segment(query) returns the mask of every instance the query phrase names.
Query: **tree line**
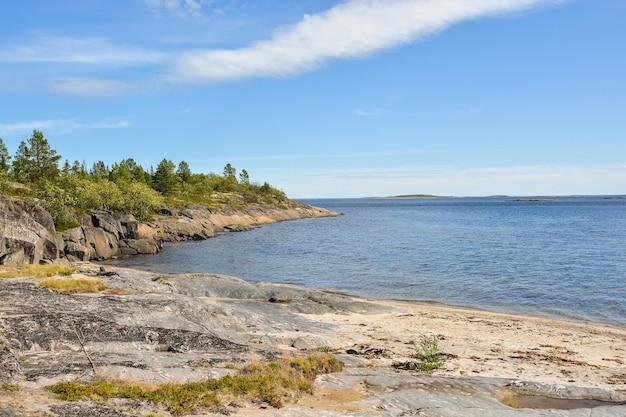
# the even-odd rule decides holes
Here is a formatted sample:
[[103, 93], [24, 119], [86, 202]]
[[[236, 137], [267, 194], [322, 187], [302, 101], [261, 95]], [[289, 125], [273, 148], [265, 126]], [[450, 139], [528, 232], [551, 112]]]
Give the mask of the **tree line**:
[[167, 204], [196, 203], [210, 205], [218, 203], [243, 204], [253, 203], [280, 204], [286, 201], [286, 195], [266, 182], [262, 184], [252, 183], [246, 170], [237, 171], [230, 163], [225, 166], [222, 175], [211, 173], [193, 173], [187, 162], [181, 161], [177, 164], [165, 158], [153, 169], [146, 170], [130, 157], [110, 166], [99, 160], [88, 169], [85, 162], [60, 163], [62, 156], [53, 149], [41, 131], [34, 130], [32, 136], [19, 144], [17, 151], [12, 157], [0, 137], [0, 193], [37, 199], [39, 203], [51, 213], [58, 229], [61, 230], [78, 225], [79, 216], [91, 210], [109, 210], [114, 212], [132, 214], [140, 219], [146, 219]]

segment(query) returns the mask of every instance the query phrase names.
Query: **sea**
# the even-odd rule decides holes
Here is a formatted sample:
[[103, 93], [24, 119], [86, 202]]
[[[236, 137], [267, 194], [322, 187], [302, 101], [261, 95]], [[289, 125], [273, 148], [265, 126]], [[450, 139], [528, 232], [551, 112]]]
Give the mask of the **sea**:
[[368, 298], [402, 300], [540, 316], [626, 327], [626, 196], [593, 196], [589, 197], [549, 197], [527, 198], [504, 197], [466, 198], [378, 198], [301, 200], [305, 203], [343, 213], [337, 217], [298, 220], [275, 223], [238, 233], [224, 233], [204, 241], [167, 244], [159, 254], [137, 256], [116, 261], [118, 265], [146, 269], [166, 274], [204, 272], [235, 276], [253, 282], [274, 282], [339, 292]]

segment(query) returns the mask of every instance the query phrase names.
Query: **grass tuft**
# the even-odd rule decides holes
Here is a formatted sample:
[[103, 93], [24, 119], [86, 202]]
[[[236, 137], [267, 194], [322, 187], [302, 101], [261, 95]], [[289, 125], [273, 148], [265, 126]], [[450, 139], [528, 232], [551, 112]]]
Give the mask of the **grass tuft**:
[[56, 264], [47, 264], [43, 265], [35, 264], [22, 264], [20, 265], [0, 265], [0, 279], [30, 277], [42, 278], [56, 276], [71, 276], [75, 271], [75, 269]]
[[0, 384], [0, 389], [11, 392], [15, 392], [20, 390], [19, 386], [18, 386], [14, 384], [6, 383], [1, 385]]
[[108, 381], [98, 381], [85, 385], [68, 382], [62, 382], [46, 387], [62, 400], [75, 401], [86, 399], [106, 400], [112, 398], [124, 398], [149, 401], [166, 407], [174, 417], [196, 412], [203, 408], [215, 407], [225, 403], [232, 403], [235, 398], [256, 402], [263, 402], [280, 409], [287, 402], [293, 401], [303, 394], [312, 394], [313, 383], [317, 375], [341, 371], [344, 365], [329, 353], [305, 357], [286, 358], [273, 362], [253, 362], [246, 366], [235, 376], [227, 375], [219, 379], [211, 379], [198, 382], [178, 383], [169, 383], [157, 386], [144, 386]]
[[88, 293], [96, 293], [107, 289], [108, 288], [102, 280], [98, 278], [84, 277], [74, 278], [68, 277], [64, 278], [58, 277], [52, 277], [50, 278], [46, 278], [41, 281], [40, 285], [46, 288], [48, 288], [56, 292], [65, 294]]

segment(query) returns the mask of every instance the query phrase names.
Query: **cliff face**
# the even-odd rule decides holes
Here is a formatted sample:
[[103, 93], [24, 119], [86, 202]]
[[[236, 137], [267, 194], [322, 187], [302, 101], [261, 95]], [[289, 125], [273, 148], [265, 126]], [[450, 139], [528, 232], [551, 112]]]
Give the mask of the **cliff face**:
[[37, 263], [48, 260], [54, 260], [58, 258], [58, 244], [52, 219], [49, 213], [34, 203], [9, 198], [4, 196], [0, 196], [0, 264], [18, 264]]
[[82, 217], [80, 227], [73, 228], [57, 235], [50, 214], [35, 204], [0, 196], [0, 264], [38, 263], [63, 258], [73, 261], [103, 260], [122, 255], [150, 254], [159, 253], [163, 241], [203, 240], [221, 232], [246, 230], [259, 225], [280, 221], [338, 215], [332, 212], [293, 201], [288, 208], [254, 204], [238, 209], [227, 206], [217, 208], [195, 205], [177, 208], [167, 208], [150, 223], [140, 223], [131, 215], [121, 215], [103, 211], [95, 211]]

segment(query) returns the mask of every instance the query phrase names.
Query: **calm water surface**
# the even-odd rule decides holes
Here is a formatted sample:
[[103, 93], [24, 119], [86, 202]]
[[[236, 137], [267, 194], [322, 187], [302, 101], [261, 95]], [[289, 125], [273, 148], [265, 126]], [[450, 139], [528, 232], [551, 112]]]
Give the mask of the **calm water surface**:
[[251, 281], [268, 281], [334, 290], [373, 298], [430, 301], [502, 311], [553, 316], [626, 325], [626, 199], [588, 198], [557, 198], [549, 201], [516, 201], [512, 198], [441, 199], [340, 199], [306, 200], [307, 203], [345, 213], [339, 217], [282, 222], [257, 228], [244, 233], [227, 233], [208, 240], [167, 245], [160, 254], [130, 258], [119, 262], [123, 266], [138, 267], [166, 273], [209, 272], [236, 276]]

